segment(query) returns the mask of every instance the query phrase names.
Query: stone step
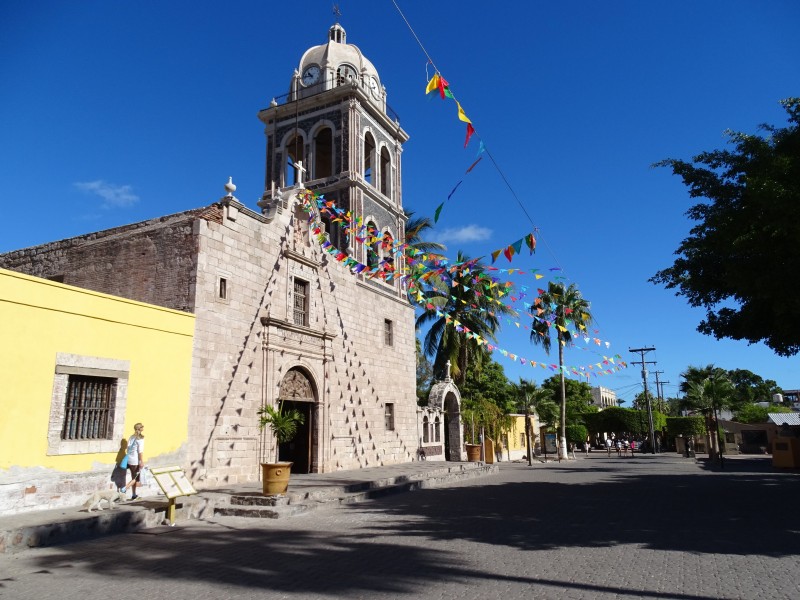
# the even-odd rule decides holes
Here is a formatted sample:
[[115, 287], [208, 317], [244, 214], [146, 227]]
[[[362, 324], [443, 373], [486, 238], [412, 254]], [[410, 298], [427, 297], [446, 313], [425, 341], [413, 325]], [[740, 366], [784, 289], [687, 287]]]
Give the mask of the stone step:
[[231, 495], [229, 503], [223, 502], [217, 503], [214, 507], [214, 515], [221, 517], [283, 518], [330, 506], [352, 504], [400, 493], [444, 485], [457, 481], [483, 476], [497, 472], [498, 466], [475, 463], [469, 466], [447, 467], [422, 474], [381, 479], [372, 481], [326, 486], [310, 491], [292, 491], [290, 481], [290, 489], [285, 496], [265, 496], [254, 493]]

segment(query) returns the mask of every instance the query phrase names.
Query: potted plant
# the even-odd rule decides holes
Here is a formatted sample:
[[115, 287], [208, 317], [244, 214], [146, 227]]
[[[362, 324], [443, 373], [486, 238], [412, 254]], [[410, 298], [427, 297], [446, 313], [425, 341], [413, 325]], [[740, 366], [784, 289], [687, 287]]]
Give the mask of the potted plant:
[[284, 410], [283, 401], [277, 406], [267, 405], [260, 408], [258, 412], [260, 429], [269, 426], [275, 442], [275, 463], [261, 463], [262, 471], [262, 482], [264, 495], [282, 494], [287, 491], [292, 462], [280, 462], [278, 454], [279, 445], [293, 440], [297, 433], [298, 426], [303, 424], [305, 420], [304, 416], [300, 411], [293, 409]]

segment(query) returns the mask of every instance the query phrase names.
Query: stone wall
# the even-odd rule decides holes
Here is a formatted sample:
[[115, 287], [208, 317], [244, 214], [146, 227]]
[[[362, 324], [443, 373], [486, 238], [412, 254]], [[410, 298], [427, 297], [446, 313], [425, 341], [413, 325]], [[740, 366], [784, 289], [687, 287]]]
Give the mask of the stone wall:
[[11, 252], [0, 255], [0, 267], [48, 279], [54, 279], [73, 286], [89, 289], [178, 310], [192, 311], [195, 271], [195, 244], [192, 226], [198, 215], [212, 220], [220, 208], [210, 207], [186, 212]]

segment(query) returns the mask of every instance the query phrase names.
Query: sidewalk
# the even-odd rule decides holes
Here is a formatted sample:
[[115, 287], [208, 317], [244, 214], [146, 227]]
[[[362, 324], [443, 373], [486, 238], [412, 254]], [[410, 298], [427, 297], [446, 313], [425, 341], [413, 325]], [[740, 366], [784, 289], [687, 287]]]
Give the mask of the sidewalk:
[[[286, 497], [268, 498], [262, 495], [260, 481], [231, 487], [202, 490], [195, 496], [178, 499], [176, 521], [208, 518], [214, 516], [249, 516], [263, 518], [283, 518], [330, 505], [358, 502], [384, 495], [449, 484], [453, 482], [496, 473], [497, 464], [439, 462], [418, 462], [320, 474], [293, 474]], [[165, 524], [168, 503], [162, 495], [122, 504], [111, 510], [88, 512], [80, 506], [0, 517], [0, 553], [14, 553], [35, 547], [57, 545], [117, 533], [149, 530], [155, 533]]]

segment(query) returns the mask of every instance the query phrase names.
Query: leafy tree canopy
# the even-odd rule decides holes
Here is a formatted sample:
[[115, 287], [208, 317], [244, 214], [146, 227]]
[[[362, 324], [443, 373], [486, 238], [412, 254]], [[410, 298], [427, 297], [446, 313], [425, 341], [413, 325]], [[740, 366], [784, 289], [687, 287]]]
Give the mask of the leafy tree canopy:
[[755, 343], [762, 341], [779, 355], [790, 356], [800, 353], [800, 295], [787, 291], [786, 275], [800, 273], [800, 253], [797, 242], [800, 237], [800, 97], [781, 101], [788, 115], [789, 127], [759, 126], [766, 136], [727, 132], [732, 149], [704, 152], [694, 157], [691, 162], [669, 158], [655, 165], [669, 167], [683, 179], [691, 197], [703, 199], [686, 213], [696, 224], [678, 248], [673, 266], [658, 272], [649, 281], [667, 286], [686, 298], [691, 306], [706, 308], [706, 315], [697, 330], [718, 339], [729, 338]]
[[[597, 412], [598, 408], [592, 404], [591, 387], [588, 383], [572, 379], [565, 379], [566, 401], [566, 423], [569, 424], [579, 422], [582, 415], [586, 413]], [[559, 375], [554, 375], [542, 382], [542, 387], [550, 392], [552, 400], [557, 403], [560, 403], [561, 393], [561, 380]]]
[[433, 382], [433, 369], [431, 363], [422, 351], [421, 343], [418, 337], [416, 341], [416, 392], [418, 404], [422, 406], [426, 406], [428, 402], [428, 398]]
[[755, 402], [772, 402], [773, 395], [779, 393], [784, 393], [774, 380], [769, 379], [765, 380], [758, 375], [748, 370], [738, 369], [728, 371], [728, 376], [732, 383], [735, 389], [735, 405], [742, 405]]
[[778, 405], [773, 405], [766, 407], [753, 403], [749, 403], [742, 406], [737, 410], [734, 416], [734, 420], [742, 423], [755, 424], [766, 423], [768, 420], [768, 413], [787, 413], [794, 412], [790, 408]]
[[501, 365], [489, 357], [480, 369], [467, 368], [464, 384], [460, 388], [462, 398], [469, 399], [480, 397], [490, 402], [499, 408], [504, 415], [515, 411], [517, 400], [517, 396], [515, 388], [507, 378]]
[[705, 427], [704, 418], [697, 416], [689, 417], [670, 417], [666, 419], [666, 425], [669, 437], [676, 437], [680, 435], [687, 436], [702, 435], [705, 431]]

